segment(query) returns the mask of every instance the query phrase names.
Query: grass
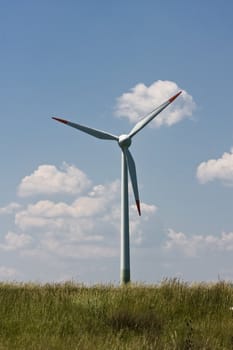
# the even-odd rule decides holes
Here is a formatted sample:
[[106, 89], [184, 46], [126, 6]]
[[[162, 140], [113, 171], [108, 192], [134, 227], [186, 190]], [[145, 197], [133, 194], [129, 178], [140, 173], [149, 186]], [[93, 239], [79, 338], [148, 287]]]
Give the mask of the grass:
[[215, 284], [201, 284], [191, 285], [175, 280], [167, 280], [156, 286], [132, 285], [126, 287], [96, 286], [89, 288], [71, 283], [39, 285], [29, 284], [0, 284], [0, 350], [6, 349], [61, 350], [59, 349], [80, 350], [99, 349], [103, 350], [118, 349], [136, 349], [189, 350], [193, 349], [208, 350], [216, 350], [233, 349], [233, 313], [230, 309], [233, 305], [233, 285], [225, 282], [219, 282]]

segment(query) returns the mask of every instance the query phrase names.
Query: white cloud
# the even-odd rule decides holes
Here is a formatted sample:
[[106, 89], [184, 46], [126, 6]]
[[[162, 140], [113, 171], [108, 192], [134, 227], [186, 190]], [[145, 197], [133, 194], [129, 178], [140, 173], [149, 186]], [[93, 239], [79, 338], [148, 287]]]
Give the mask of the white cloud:
[[73, 195], [81, 193], [84, 190], [89, 187], [91, 183], [87, 176], [79, 169], [74, 166], [70, 165], [64, 163], [61, 169], [56, 168], [56, 166], [52, 165], [42, 165], [37, 168], [32, 174], [23, 178], [19, 186], [18, 191], [19, 196], [24, 197], [41, 194], [66, 194]]
[[79, 197], [71, 203], [59, 202], [54, 202], [50, 200], [43, 200], [39, 201], [34, 204], [29, 204], [26, 209], [17, 212], [15, 218], [15, 223], [22, 229], [26, 229], [34, 227], [46, 227], [49, 229], [56, 228], [56, 229], [64, 227], [67, 223], [76, 222], [76, 227], [83, 223], [89, 230], [92, 227], [91, 222], [94, 220], [106, 217], [107, 213], [111, 212], [117, 202], [120, 202], [120, 181], [115, 181], [105, 185], [94, 186], [92, 190], [87, 195]]
[[[82, 272], [84, 281], [88, 278], [84, 272], [89, 265], [93, 266], [94, 280], [111, 280], [112, 272], [110, 272], [112, 268], [118, 271], [118, 264], [115, 268], [115, 261], [120, 255], [120, 180], [104, 184], [83, 187], [82, 193], [78, 190], [74, 198], [65, 197], [65, 201], [61, 196], [50, 199], [48, 195], [58, 191], [58, 182], [62, 186], [66, 180], [70, 179], [68, 170], [59, 170], [53, 165], [41, 165], [33, 174], [23, 179], [20, 189], [22, 195], [45, 193], [44, 199], [33, 202], [29, 201], [25, 204], [11, 204], [3, 209], [2, 213], [15, 211], [15, 225], [14, 232], [10, 231], [0, 240], [0, 247], [3, 257], [13, 258], [24, 275], [16, 273], [13, 269], [1, 271], [8, 278], [23, 278], [44, 280], [49, 276], [50, 280], [69, 271], [72, 276], [76, 276], [77, 270], [79, 277]], [[155, 217], [157, 206], [141, 203], [142, 215], [139, 218], [134, 201], [131, 186], [129, 186], [130, 202], [131, 247], [145, 247], [148, 243], [148, 231]], [[44, 177], [40, 183], [40, 174], [47, 174], [48, 184], [57, 173], [61, 173], [62, 180], [58, 180], [54, 189], [49, 194], [46, 185]], [[76, 186], [68, 186], [67, 192], [74, 193]], [[100, 270], [104, 266], [108, 272], [102, 275]], [[87, 265], [79, 260], [89, 260]], [[85, 173], [83, 178], [88, 179]], [[107, 265], [104, 259], [108, 259]], [[49, 266], [48, 272], [46, 266]]]
[[233, 185], [233, 148], [232, 148], [229, 153], [224, 153], [221, 158], [217, 159], [211, 159], [205, 162], [203, 162], [198, 166], [196, 175], [197, 175], [198, 180], [203, 184], [214, 180], [219, 180], [223, 182], [223, 184], [228, 185]]
[[[181, 90], [175, 82], [157, 80], [148, 87], [142, 83], [138, 84], [130, 90], [130, 92], [125, 93], [117, 99], [116, 115], [120, 117], [124, 117], [128, 118], [130, 122], [135, 123], [137, 122], [147, 114], [164, 102], [169, 98]], [[182, 90], [182, 94], [177, 98], [177, 100], [173, 103], [153, 120], [152, 123], [155, 127], [159, 127], [163, 125], [170, 126], [177, 123], [186, 118], [191, 116], [195, 108], [195, 104], [191, 95], [190, 95], [184, 90]]]
[[15, 269], [3, 266], [0, 266], [0, 278], [3, 279], [11, 279], [17, 275], [17, 271]]
[[[38, 248], [57, 255], [76, 258], [91, 257], [98, 257], [96, 256], [109, 257], [114, 256], [119, 249], [120, 231], [120, 181], [117, 180], [110, 183], [95, 185], [85, 194], [81, 195], [79, 194], [74, 201], [70, 202], [42, 200], [29, 204], [24, 208], [18, 211], [15, 216], [15, 223], [17, 227], [25, 232], [29, 232], [33, 231], [37, 238], [37, 247], [34, 245], [32, 249], [24, 249], [23, 254], [30, 255], [30, 251], [38, 253]], [[149, 205], [145, 203], [141, 203], [142, 217], [138, 216], [135, 205], [130, 206], [131, 240], [132, 244], [143, 244], [144, 238], [144, 231], [141, 226], [152, 219], [157, 209], [155, 205]], [[7, 249], [10, 245], [5, 242], [3, 246]]]
[[[120, 196], [119, 198], [120, 186], [118, 181], [111, 184], [106, 185], [102, 195], [98, 192], [96, 196], [93, 195], [94, 191], [90, 192], [87, 196], [80, 197], [70, 204], [62, 202], [55, 202], [47, 200], [39, 201], [34, 204], [30, 204], [23, 210], [16, 213], [15, 218], [15, 223], [20, 229], [25, 230], [35, 229], [58, 232], [62, 231], [68, 234], [72, 232], [81, 241], [87, 240], [92, 231], [115, 231], [120, 228]], [[130, 205], [130, 218], [132, 230], [132, 235], [136, 234], [143, 222], [150, 220], [157, 210], [157, 206], [141, 203], [142, 217], [139, 218], [135, 205]], [[110, 190], [114, 188], [115, 193]], [[101, 237], [98, 233], [97, 237]], [[94, 234], [93, 238], [97, 236]]]
[[188, 235], [184, 233], [175, 231], [169, 228], [168, 233], [168, 238], [164, 245], [165, 250], [174, 251], [178, 251], [189, 257], [196, 257], [200, 253], [214, 251], [214, 252], [219, 251], [225, 252], [228, 251], [233, 251], [233, 232], [226, 233], [224, 232], [218, 236], [208, 235], [207, 236], [201, 235]]
[[21, 207], [21, 205], [17, 203], [13, 202], [8, 205], [4, 207], [0, 208], [0, 215], [11, 214], [20, 209]]
[[5, 237], [5, 242], [4, 244], [0, 244], [0, 248], [7, 251], [11, 251], [23, 248], [27, 246], [31, 243], [32, 239], [30, 235], [22, 234], [17, 234], [13, 232], [8, 232]]

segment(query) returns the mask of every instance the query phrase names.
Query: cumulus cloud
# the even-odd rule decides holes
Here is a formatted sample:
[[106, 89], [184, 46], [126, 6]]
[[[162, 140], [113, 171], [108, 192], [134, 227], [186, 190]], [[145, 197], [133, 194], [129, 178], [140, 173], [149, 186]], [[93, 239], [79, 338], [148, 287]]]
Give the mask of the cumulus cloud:
[[13, 232], [8, 232], [5, 237], [5, 242], [2, 244], [0, 244], [0, 249], [2, 249], [6, 251], [11, 251], [23, 248], [27, 246], [31, 243], [32, 239], [30, 235], [22, 234], [17, 234]]
[[[105, 235], [107, 240], [119, 231], [120, 227], [120, 185], [119, 181], [115, 181], [105, 185], [94, 186], [92, 190], [85, 196], [81, 196], [71, 203], [60, 202], [56, 202], [49, 200], [42, 200], [29, 205], [25, 208], [17, 212], [15, 216], [15, 223], [20, 229], [25, 231], [33, 229], [48, 232], [56, 232], [56, 236], [60, 232], [68, 237], [80, 242], [89, 241], [98, 241], [103, 240], [103, 235]], [[146, 222], [152, 218], [157, 210], [157, 206], [142, 203], [141, 207], [143, 215], [139, 218], [135, 205], [131, 205], [130, 210], [130, 219], [132, 236], [132, 240], [139, 243], [139, 239], [134, 237], [140, 237], [140, 242], [142, 242], [142, 231], [141, 226]]]
[[21, 208], [21, 205], [15, 202], [13, 202], [8, 205], [4, 207], [1, 207], [0, 210], [0, 215], [11, 214], [20, 209], [18, 208]]
[[[23, 276], [33, 279], [44, 279], [50, 274], [51, 279], [56, 278], [67, 271], [74, 277], [78, 271], [85, 271], [91, 263], [96, 274], [104, 266], [109, 273], [108, 277], [105, 271], [101, 278], [111, 279], [111, 265], [120, 254], [120, 198], [121, 188], [119, 179], [108, 183], [91, 185], [89, 178], [77, 168], [66, 166], [61, 169], [51, 165], [42, 165], [21, 181], [19, 190], [22, 196], [44, 193], [44, 197], [32, 201], [23, 199], [22, 204], [12, 203], [2, 209], [2, 213], [14, 212], [15, 227], [0, 238], [0, 251], [2, 255], [11, 258], [18, 262], [24, 272]], [[131, 187], [130, 185], [130, 239], [132, 248], [145, 247], [150, 240], [148, 232], [156, 219], [157, 206], [141, 202], [142, 216], [138, 216]], [[7, 268], [1, 272], [6, 278], [21, 278], [19, 272]], [[65, 194], [73, 194], [73, 197], [63, 196], [49, 197], [55, 193], [61, 194], [59, 186], [66, 188]], [[75, 173], [80, 181], [81, 172], [85, 181], [81, 181], [81, 185], [77, 184], [76, 179], [70, 181]], [[80, 261], [88, 259], [88, 265]], [[105, 261], [100, 259], [108, 259], [108, 267]], [[51, 181], [52, 190], [48, 189]], [[86, 281], [86, 273], [82, 277]], [[50, 180], [55, 178], [55, 184]], [[49, 272], [45, 269], [49, 265]], [[77, 261], [79, 266], [77, 270]]]
[[[137, 122], [147, 114], [164, 102], [169, 98], [181, 90], [175, 82], [158, 80], [148, 86], [142, 83], [140, 83], [133, 87], [130, 91], [123, 94], [117, 99], [116, 116], [128, 118], [130, 122], [135, 123]], [[191, 117], [192, 113], [195, 108], [195, 104], [191, 95], [190, 95], [184, 90], [182, 90], [182, 94], [177, 98], [177, 100], [173, 103], [153, 120], [151, 124], [158, 128], [163, 125], [170, 126], [177, 123], [186, 118]]]
[[205, 162], [200, 163], [197, 169], [197, 173], [196, 174], [198, 179], [202, 184], [215, 180], [219, 180], [224, 183], [222, 184], [233, 186], [233, 147], [228, 154], [226, 151], [219, 159], [211, 159]]
[[[95, 220], [97, 216], [100, 217], [105, 217], [106, 213], [109, 213], [119, 201], [120, 185], [120, 181], [115, 181], [105, 185], [94, 186], [90, 192], [87, 195], [79, 196], [71, 203], [61, 202], [56, 202], [49, 200], [42, 200], [33, 204], [29, 204], [26, 208], [17, 212], [15, 216], [15, 223], [22, 229], [26, 229], [34, 227], [39, 227], [56, 228], [63, 227], [63, 224], [74, 220], [78, 223], [85, 222], [85, 224], [89, 229], [91, 220]], [[89, 221], [89, 224], [86, 222]]]
[[212, 251], [216, 252], [217, 251], [233, 251], [233, 232], [226, 233], [224, 232], [217, 236], [209, 235], [203, 236], [205, 235], [188, 235], [184, 233], [175, 231], [171, 229], [168, 229], [167, 239], [164, 245], [164, 249], [170, 251], [178, 251], [189, 257], [196, 257], [199, 253], [207, 251], [209, 252]]
[[[119, 254], [120, 222], [120, 181], [118, 180], [105, 184], [95, 185], [83, 194], [78, 194], [74, 200], [65, 202], [64, 201], [40, 200], [34, 203], [31, 203], [17, 211], [15, 215], [15, 223], [17, 228], [27, 233], [33, 231], [37, 238], [37, 246], [46, 251], [61, 256], [81, 258], [88, 257], [98, 257], [96, 256], [107, 257], [116, 256], [117, 251]], [[151, 220], [157, 210], [157, 206], [141, 203], [142, 217], [139, 218], [135, 205], [130, 205], [131, 242], [138, 245], [143, 243], [145, 234], [141, 227]], [[11, 249], [10, 238], [14, 243], [18, 242], [19, 248], [23, 249], [23, 254], [30, 255], [30, 251], [38, 253], [38, 248], [34, 247], [30, 249], [24, 247], [20, 247], [20, 243], [17, 239], [28, 243], [25, 235], [14, 236], [10, 234], [5, 238], [6, 242], [0, 246], [5, 249]]]
[[65, 194], [74, 195], [80, 193], [91, 185], [91, 182], [86, 175], [79, 169], [74, 166], [64, 163], [61, 169], [59, 169], [53, 165], [41, 165], [30, 175], [23, 178], [19, 186], [18, 191], [19, 196], [24, 197], [41, 194]]

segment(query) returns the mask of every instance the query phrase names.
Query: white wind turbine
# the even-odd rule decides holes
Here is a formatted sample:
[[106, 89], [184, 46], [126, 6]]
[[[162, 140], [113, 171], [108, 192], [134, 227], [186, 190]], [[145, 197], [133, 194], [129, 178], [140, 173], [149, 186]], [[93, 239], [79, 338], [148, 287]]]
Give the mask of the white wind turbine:
[[139, 216], [141, 215], [139, 195], [137, 181], [135, 162], [128, 148], [130, 147], [132, 137], [136, 134], [143, 128], [176, 99], [180, 95], [182, 91], [180, 91], [150, 113], [138, 122], [129, 133], [118, 136], [99, 130], [91, 128], [56, 117], [53, 117], [53, 119], [80, 130], [97, 138], [101, 139], [117, 141], [120, 147], [122, 152], [121, 175], [121, 264], [120, 279], [122, 284], [130, 282], [130, 258], [129, 235], [129, 216], [128, 193], [128, 170], [130, 175], [133, 190], [137, 208]]

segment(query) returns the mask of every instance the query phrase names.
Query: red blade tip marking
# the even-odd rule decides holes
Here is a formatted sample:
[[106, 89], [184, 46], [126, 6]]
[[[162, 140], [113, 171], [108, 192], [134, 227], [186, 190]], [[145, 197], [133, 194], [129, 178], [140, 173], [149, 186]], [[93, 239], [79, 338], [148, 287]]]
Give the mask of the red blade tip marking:
[[54, 117], [51, 118], [62, 123], [67, 124], [68, 124], [68, 121], [60, 118]]
[[138, 200], [136, 200], [137, 209], [140, 216], [141, 216], [140, 203], [140, 201]]
[[174, 101], [182, 92], [181, 90], [180, 92], [179, 92], [175, 95], [169, 99], [169, 101], [170, 103]]

